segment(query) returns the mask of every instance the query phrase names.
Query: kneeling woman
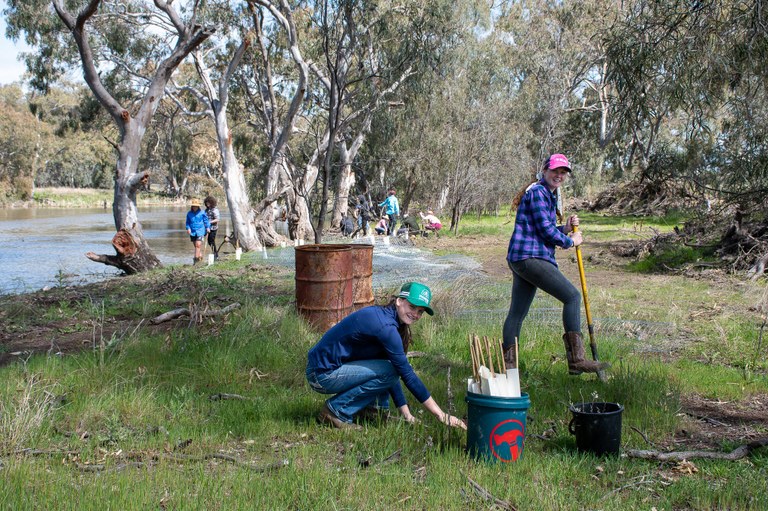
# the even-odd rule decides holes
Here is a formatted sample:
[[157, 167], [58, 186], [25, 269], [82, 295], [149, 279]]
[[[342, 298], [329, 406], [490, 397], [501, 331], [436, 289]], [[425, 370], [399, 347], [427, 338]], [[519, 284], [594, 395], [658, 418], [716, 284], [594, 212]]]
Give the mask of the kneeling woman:
[[416, 422], [409, 409], [400, 382], [432, 413], [442, 422], [451, 426], [467, 429], [462, 420], [442, 411], [405, 357], [411, 337], [410, 325], [418, 321], [424, 312], [433, 315], [433, 310], [429, 307], [432, 292], [423, 284], [412, 282], [403, 285], [397, 297], [385, 306], [370, 306], [354, 312], [327, 331], [316, 345], [309, 350], [306, 377], [311, 387], [321, 394], [336, 394], [326, 401], [319, 416], [320, 422], [330, 424], [338, 428], [360, 428], [352, 422], [354, 415], [387, 410], [390, 395], [405, 421]]

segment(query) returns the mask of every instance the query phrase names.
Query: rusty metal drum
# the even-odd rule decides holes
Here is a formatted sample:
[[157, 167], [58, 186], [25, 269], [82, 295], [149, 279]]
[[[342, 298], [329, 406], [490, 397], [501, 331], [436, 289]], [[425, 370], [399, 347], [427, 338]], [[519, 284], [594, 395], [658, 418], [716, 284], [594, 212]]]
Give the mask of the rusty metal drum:
[[316, 329], [324, 332], [330, 328], [353, 311], [353, 252], [349, 245], [333, 244], [300, 246], [295, 248], [295, 269], [296, 303], [298, 313], [303, 317]]
[[352, 262], [353, 274], [353, 310], [357, 310], [375, 303], [372, 284], [372, 277], [373, 245], [365, 244], [351, 244], [353, 263]]

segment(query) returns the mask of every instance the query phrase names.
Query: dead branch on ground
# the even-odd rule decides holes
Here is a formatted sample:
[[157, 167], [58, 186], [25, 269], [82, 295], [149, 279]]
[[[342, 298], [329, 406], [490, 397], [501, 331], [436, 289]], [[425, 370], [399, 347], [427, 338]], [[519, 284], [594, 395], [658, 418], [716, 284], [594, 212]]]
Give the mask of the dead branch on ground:
[[145, 462], [134, 462], [124, 463], [113, 466], [109, 466], [102, 464], [85, 464], [75, 463], [78, 470], [85, 472], [93, 472], [104, 473], [121, 471], [130, 468], [152, 467], [156, 464], [156, 460], [162, 458], [170, 461], [181, 462], [197, 462], [206, 461], [212, 459], [217, 459], [230, 462], [240, 467], [246, 468], [258, 472], [265, 472], [275, 470], [289, 465], [289, 461], [285, 459], [277, 462], [262, 466], [256, 466], [238, 459], [230, 455], [219, 453], [210, 453], [197, 456], [191, 455], [169, 454], [156, 455], [153, 460]]
[[248, 401], [252, 399], [238, 394], [222, 393], [217, 393], [209, 396], [210, 401], [229, 400], [243, 400]]
[[151, 324], [156, 325], [168, 321], [182, 317], [192, 317], [197, 323], [201, 322], [203, 318], [225, 315], [237, 309], [241, 306], [239, 303], [233, 303], [221, 309], [198, 310], [193, 313], [189, 308], [178, 308], [162, 314], [150, 320]]
[[649, 450], [638, 450], [632, 449], [625, 451], [628, 457], [654, 460], [661, 461], [676, 461], [689, 460], [694, 458], [713, 459], [734, 461], [745, 458], [753, 451], [761, 447], [768, 445], [768, 438], [763, 438], [738, 447], [729, 453], [706, 451], [694, 451], [664, 452]]
[[517, 511], [517, 508], [508, 502], [500, 499], [496, 497], [468, 476], [466, 476], [469, 483], [473, 490], [484, 499], [492, 502], [496, 506], [501, 509], [509, 511]]

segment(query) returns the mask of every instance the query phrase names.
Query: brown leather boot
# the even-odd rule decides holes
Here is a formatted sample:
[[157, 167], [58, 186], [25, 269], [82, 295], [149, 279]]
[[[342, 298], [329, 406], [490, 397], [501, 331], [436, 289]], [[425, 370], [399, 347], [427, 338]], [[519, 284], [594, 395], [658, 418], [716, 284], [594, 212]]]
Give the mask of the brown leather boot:
[[512, 346], [504, 350], [503, 356], [505, 367], [505, 369], [517, 369], [518, 366], [517, 354], [514, 343]]
[[610, 367], [609, 363], [586, 360], [585, 355], [585, 350], [581, 332], [566, 332], [563, 336], [566, 352], [569, 371], [570, 375], [578, 375], [584, 372], [591, 372], [596, 373]]
[[333, 412], [332, 413], [325, 402], [318, 417], [318, 421], [322, 424], [328, 424], [338, 429], [359, 430], [363, 429], [361, 426], [353, 423], [347, 423], [338, 418]]

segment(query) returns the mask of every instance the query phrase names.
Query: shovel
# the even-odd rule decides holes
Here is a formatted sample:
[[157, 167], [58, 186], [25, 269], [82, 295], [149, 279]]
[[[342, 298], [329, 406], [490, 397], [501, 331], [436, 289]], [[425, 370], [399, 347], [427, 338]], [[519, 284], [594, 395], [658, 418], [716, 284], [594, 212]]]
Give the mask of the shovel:
[[[594, 329], [590, 309], [587, 286], [581, 251], [580, 246], [575, 247], [581, 285], [589, 336], [590, 340], [590, 347], [592, 355], [594, 361], [599, 361], [596, 340], [595, 341]], [[600, 380], [604, 382], [608, 381], [604, 370], [599, 370], [597, 374]], [[578, 226], [572, 226], [573, 232], [578, 232]]]

